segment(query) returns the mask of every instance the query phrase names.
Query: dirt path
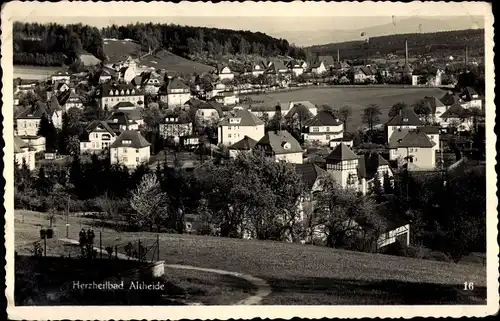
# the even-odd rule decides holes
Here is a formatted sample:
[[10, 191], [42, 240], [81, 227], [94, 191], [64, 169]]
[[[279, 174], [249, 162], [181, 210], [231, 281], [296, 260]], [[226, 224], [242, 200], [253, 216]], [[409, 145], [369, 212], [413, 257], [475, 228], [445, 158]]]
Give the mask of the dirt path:
[[[193, 270], [217, 274], [222, 275], [227, 275], [243, 279], [248, 282], [255, 286], [257, 290], [255, 294], [237, 302], [233, 303], [233, 305], [260, 305], [264, 297], [268, 296], [271, 292], [271, 287], [265, 280], [246, 274], [235, 272], [217, 269], [213, 269], [197, 267], [188, 265], [170, 264], [165, 264], [165, 267], [169, 268], [178, 269]], [[79, 244], [78, 240], [71, 239], [61, 238], [58, 240], [68, 243], [75, 244]], [[135, 259], [128, 256], [122, 253], [117, 253], [117, 256], [122, 259]], [[100, 249], [94, 246], [94, 249], [98, 250]]]

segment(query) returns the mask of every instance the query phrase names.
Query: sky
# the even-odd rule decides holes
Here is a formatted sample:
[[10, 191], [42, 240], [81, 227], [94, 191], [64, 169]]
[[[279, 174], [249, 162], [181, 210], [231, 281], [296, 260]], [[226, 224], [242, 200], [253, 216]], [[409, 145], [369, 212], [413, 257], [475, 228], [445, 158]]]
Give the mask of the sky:
[[[172, 23], [183, 25], [223, 28], [240, 30], [259, 31], [275, 37], [291, 37], [294, 42], [305, 44], [313, 32], [332, 30], [346, 31], [363, 29], [393, 23], [393, 15], [398, 22], [411, 18], [421, 18], [426, 20], [426, 32], [442, 31], [443, 27], [435, 20], [455, 19], [447, 30], [472, 28], [478, 14], [486, 13], [485, 4], [477, 3], [376, 3], [365, 2], [359, 3], [298, 2], [294, 3], [258, 3], [254, 2], [236, 3], [199, 3], [183, 2], [179, 4], [165, 3], [60, 3], [55, 4], [47, 3], [32, 3], [15, 15], [15, 20], [44, 23], [53, 22], [64, 24], [79, 22], [99, 27], [115, 24], [120, 25], [137, 22]], [[440, 16], [440, 14], [446, 11], [447, 17]], [[51, 7], [62, 6], [59, 10]], [[64, 6], [72, 10], [65, 10]], [[54, 16], [54, 12], [61, 13]], [[464, 18], [457, 20], [460, 16]]]

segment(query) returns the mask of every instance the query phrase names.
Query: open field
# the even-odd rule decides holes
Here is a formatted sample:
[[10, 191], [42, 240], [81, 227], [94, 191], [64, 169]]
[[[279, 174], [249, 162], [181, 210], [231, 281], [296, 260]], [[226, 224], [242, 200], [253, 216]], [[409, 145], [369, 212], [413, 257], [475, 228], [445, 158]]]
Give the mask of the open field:
[[[340, 250], [314, 246], [267, 241], [247, 240], [188, 235], [160, 234], [160, 258], [168, 264], [180, 264], [245, 273], [267, 280], [272, 289], [272, 293], [264, 299], [263, 304], [458, 304], [483, 304], [486, 293], [486, 277], [485, 268], [482, 264], [465, 262], [460, 264]], [[16, 219], [15, 228], [16, 248], [24, 242], [37, 240], [39, 225], [47, 226], [47, 220], [41, 215], [27, 211], [15, 211]], [[156, 239], [156, 233], [120, 233], [109, 230], [102, 230], [103, 245], [123, 244], [129, 241]], [[72, 216], [69, 237], [77, 240], [81, 224], [91, 224], [92, 219], [77, 219]], [[57, 219], [55, 237], [64, 237], [64, 220]], [[463, 281], [475, 282], [475, 291], [463, 291]], [[25, 214], [24, 223], [21, 223], [21, 213]], [[100, 229], [94, 229], [97, 236]]]
[[393, 104], [399, 102], [403, 102], [409, 105], [426, 96], [435, 96], [439, 98], [445, 94], [443, 90], [436, 88], [373, 88], [369, 87], [351, 88], [330, 88], [310, 88], [298, 89], [293, 91], [255, 95], [248, 95], [252, 99], [262, 101], [266, 104], [275, 104], [279, 102], [302, 101], [309, 101], [317, 105], [327, 104], [335, 108], [339, 108], [345, 105], [352, 107], [353, 113], [347, 129], [349, 131], [353, 131], [361, 125], [361, 115], [363, 108], [372, 103], [379, 105], [382, 113], [380, 117], [381, 123], [388, 121], [388, 112]]
[[18, 65], [13, 65], [13, 79], [20, 78], [24, 80], [43, 80], [47, 78], [56, 72], [63, 70], [63, 67], [48, 67], [40, 66]]

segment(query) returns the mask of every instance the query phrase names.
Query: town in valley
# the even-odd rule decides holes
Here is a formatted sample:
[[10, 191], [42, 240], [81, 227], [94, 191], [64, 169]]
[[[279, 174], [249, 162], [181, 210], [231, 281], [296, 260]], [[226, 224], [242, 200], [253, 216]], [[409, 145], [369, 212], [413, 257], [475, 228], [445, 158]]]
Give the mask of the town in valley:
[[[400, 17], [387, 16], [395, 31], [390, 35], [371, 35], [369, 26], [352, 41], [301, 46], [256, 30], [248, 31], [147, 22], [146, 18], [129, 24], [98, 27], [77, 22], [73, 24], [13, 22], [14, 184], [16, 273], [16, 305], [88, 304], [189, 305], [268, 304], [272, 305], [387, 304], [486, 304], [486, 115], [495, 109], [486, 102], [484, 28], [425, 32], [416, 23], [413, 33], [397, 33]], [[69, 289], [75, 280], [84, 284], [161, 284], [161, 291], [131, 291], [110, 296], [108, 291]], [[134, 261], [152, 264], [152, 277], [123, 274], [136, 267]], [[33, 257], [51, 259], [40, 266], [30, 263]], [[257, 289], [265, 296], [246, 298]]]

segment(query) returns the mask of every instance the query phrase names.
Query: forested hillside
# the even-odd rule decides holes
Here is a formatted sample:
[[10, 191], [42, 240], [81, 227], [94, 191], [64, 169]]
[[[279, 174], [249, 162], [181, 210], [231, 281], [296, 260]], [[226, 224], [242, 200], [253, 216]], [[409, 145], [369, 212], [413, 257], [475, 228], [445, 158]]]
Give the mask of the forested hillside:
[[445, 32], [427, 33], [400, 34], [370, 38], [368, 42], [360, 41], [343, 42], [317, 46], [313, 46], [308, 48], [313, 54], [326, 55], [337, 55], [337, 50], [340, 50], [341, 56], [351, 59], [362, 58], [365, 53], [367, 57], [375, 58], [389, 54], [393, 54], [404, 56], [405, 44], [405, 39], [407, 39], [409, 52], [411, 56], [424, 55], [430, 55], [434, 57], [459, 56], [463, 56], [467, 44], [470, 57], [480, 57], [484, 56], [484, 30], [480, 29], [476, 30], [472, 30], [449, 31]]
[[133, 25], [119, 26], [114, 25], [102, 29], [102, 34], [104, 38], [132, 39], [137, 41], [146, 48], [150, 49], [164, 48], [178, 55], [185, 56], [189, 54], [197, 54], [203, 52], [211, 54], [256, 54], [264, 57], [282, 55], [288, 55], [299, 58], [304, 58], [305, 54], [302, 49], [291, 46], [287, 40], [274, 38], [259, 32], [186, 26], [167, 24], [137, 23]]
[[105, 59], [103, 48], [103, 38], [132, 39], [138, 42], [142, 45], [145, 52], [149, 50], [167, 49], [175, 54], [185, 57], [202, 53], [226, 55], [237, 54], [254, 54], [264, 57], [282, 55], [288, 55], [298, 58], [305, 58], [304, 50], [290, 45], [287, 40], [274, 38], [259, 32], [184, 26], [168, 24], [137, 23], [133, 25], [121, 26], [115, 25], [101, 29], [81, 24], [68, 25], [28, 23], [15, 22], [14, 27], [14, 63], [25, 65], [56, 66], [73, 63], [82, 52], [89, 52], [101, 60]]
[[90, 53], [100, 59], [104, 59], [103, 45], [103, 41], [98, 28], [80, 24], [68, 25], [28, 23], [15, 22], [13, 26], [13, 40], [14, 64], [49, 66], [59, 66], [72, 63], [81, 53], [86, 52]]

